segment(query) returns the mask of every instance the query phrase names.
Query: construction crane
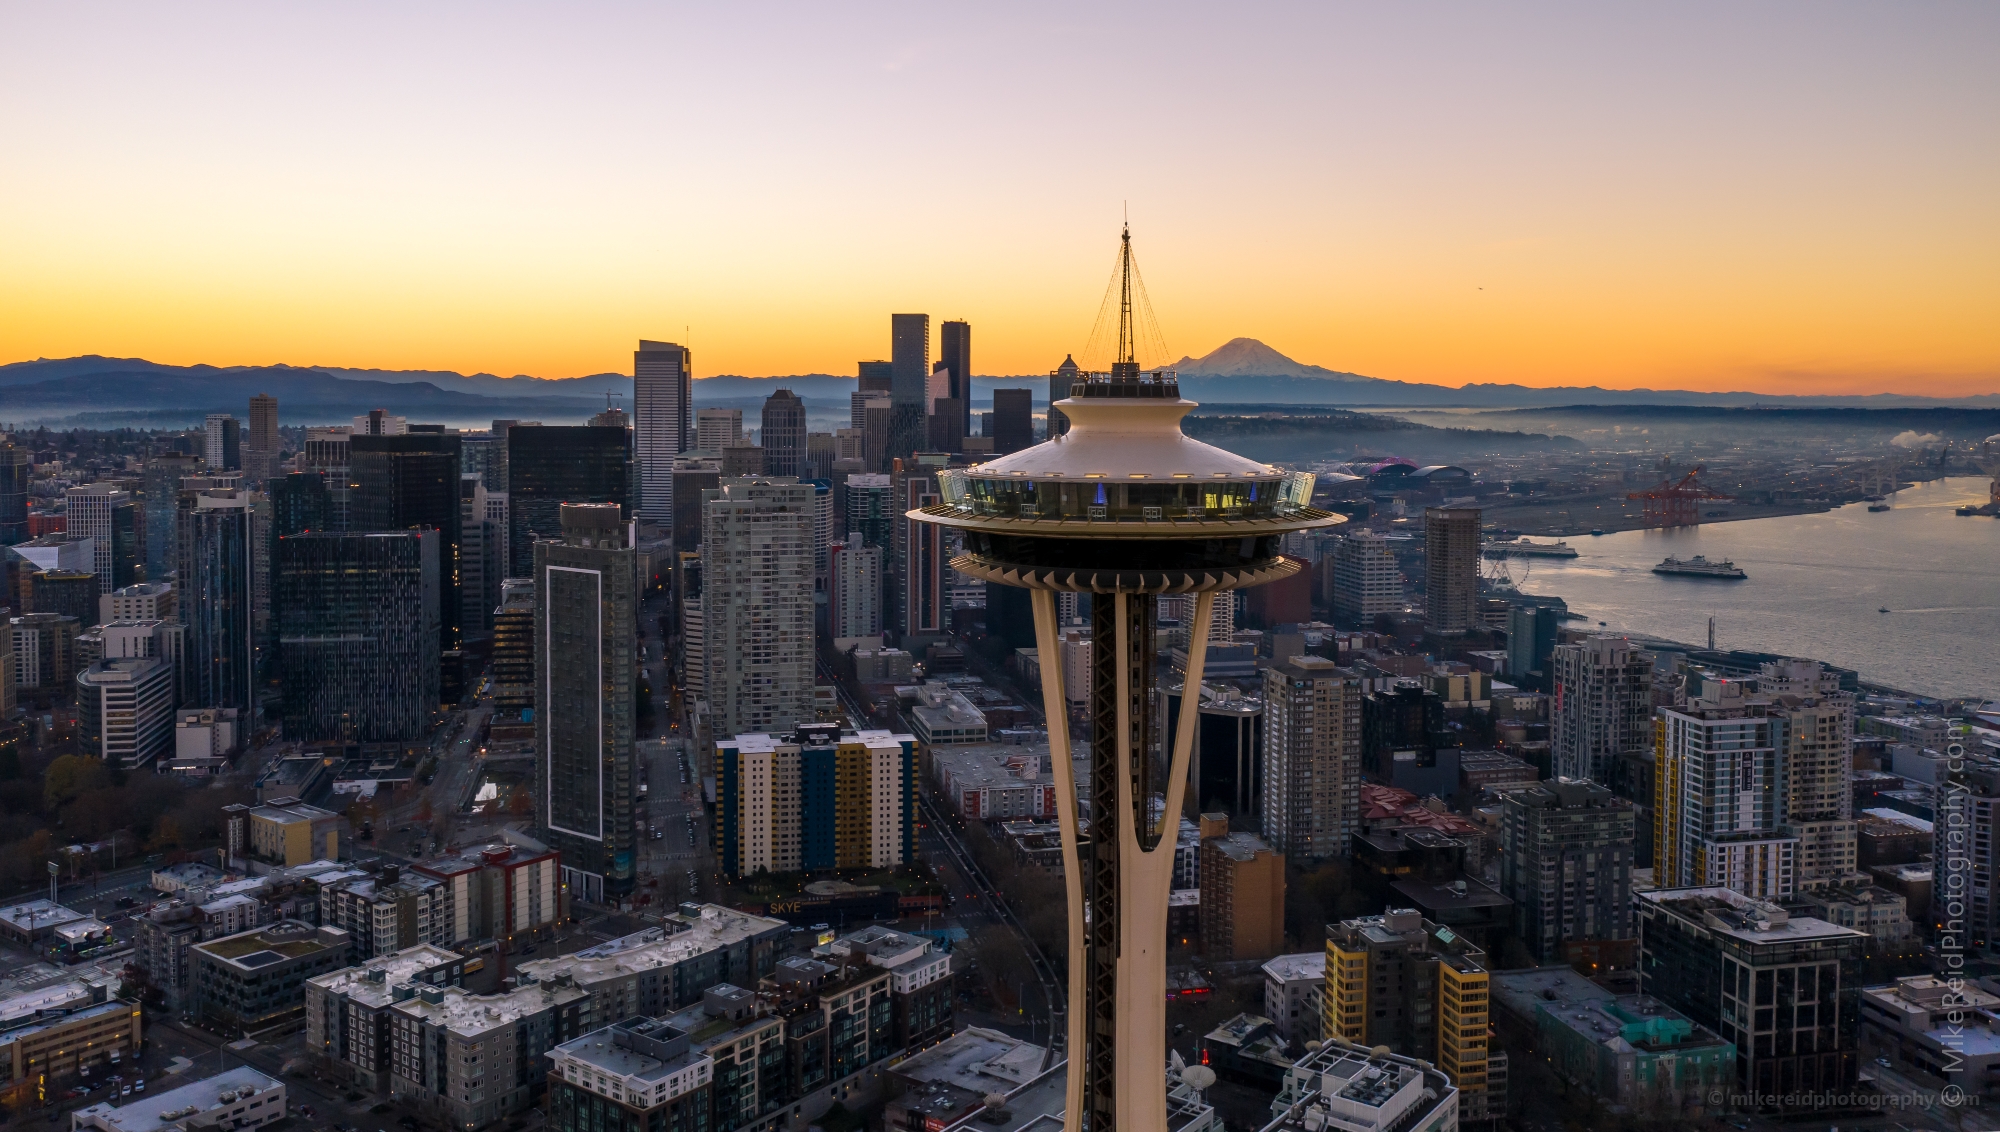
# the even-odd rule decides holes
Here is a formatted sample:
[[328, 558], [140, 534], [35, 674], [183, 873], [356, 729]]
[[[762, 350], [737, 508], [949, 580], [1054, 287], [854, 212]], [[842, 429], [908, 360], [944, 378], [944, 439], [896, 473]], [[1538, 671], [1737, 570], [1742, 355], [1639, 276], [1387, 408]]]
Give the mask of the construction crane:
[[1670, 527], [1697, 525], [1700, 519], [1700, 502], [1705, 501], [1728, 501], [1734, 497], [1716, 492], [1700, 484], [1697, 478], [1705, 469], [1705, 465], [1697, 465], [1677, 482], [1662, 481], [1659, 485], [1645, 491], [1629, 493], [1627, 498], [1643, 501], [1643, 517], [1647, 526]]

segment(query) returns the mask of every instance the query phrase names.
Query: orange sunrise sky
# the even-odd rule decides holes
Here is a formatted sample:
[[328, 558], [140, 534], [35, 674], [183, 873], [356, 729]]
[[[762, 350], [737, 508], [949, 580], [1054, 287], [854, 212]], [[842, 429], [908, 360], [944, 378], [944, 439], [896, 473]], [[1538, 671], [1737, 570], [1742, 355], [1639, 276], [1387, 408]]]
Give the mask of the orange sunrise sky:
[[0, 3], [0, 362], [91, 353], [187, 364], [306, 364], [564, 376], [629, 369], [639, 337], [690, 342], [698, 374], [852, 373], [855, 359], [887, 356], [891, 310], [970, 320], [978, 374], [1043, 373], [1085, 342], [1111, 269], [1125, 209], [1170, 355], [1199, 354], [1246, 335], [1307, 363], [1403, 381], [1932, 395], [2000, 392], [2000, 7], [1989, 4], [1075, 5], [33, 5]]

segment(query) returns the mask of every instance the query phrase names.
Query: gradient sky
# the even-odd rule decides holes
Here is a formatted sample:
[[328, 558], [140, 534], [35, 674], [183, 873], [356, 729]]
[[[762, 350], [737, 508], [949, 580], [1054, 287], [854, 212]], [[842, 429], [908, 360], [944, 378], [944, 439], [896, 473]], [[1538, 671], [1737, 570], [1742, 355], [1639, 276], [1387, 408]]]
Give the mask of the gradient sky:
[[0, 361], [88, 353], [219, 364], [291, 363], [563, 376], [628, 368], [636, 338], [690, 339], [698, 374], [852, 373], [855, 358], [887, 356], [890, 310], [971, 320], [977, 373], [1045, 372], [1090, 334], [1125, 204], [1169, 353], [1200, 355], [1241, 334], [1318, 365], [1395, 379], [1817, 392], [2000, 393], [2000, 4], [1639, 4], [1635, 5], [1007, 5], [0, 4]]

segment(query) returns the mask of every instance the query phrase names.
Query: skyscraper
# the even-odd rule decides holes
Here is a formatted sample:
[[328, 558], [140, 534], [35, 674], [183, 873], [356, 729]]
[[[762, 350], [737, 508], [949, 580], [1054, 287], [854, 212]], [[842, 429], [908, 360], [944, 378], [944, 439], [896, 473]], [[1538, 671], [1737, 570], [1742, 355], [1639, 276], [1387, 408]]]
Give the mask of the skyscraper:
[[1550, 606], [1515, 604], [1509, 608], [1507, 651], [1507, 677], [1517, 687], [1531, 691], [1548, 691], [1552, 686], [1550, 673], [1553, 662], [1553, 652], [1560, 635], [1560, 610]]
[[[1340, 518], [1308, 507], [1313, 475], [1279, 471], [1185, 437], [1179, 422], [1191, 409], [1171, 372], [1141, 373], [1132, 353], [1133, 282], [1128, 234], [1121, 246], [1119, 354], [1112, 371], [1078, 383], [1063, 407], [1075, 426], [1065, 442], [1035, 447], [970, 468], [939, 471], [940, 501], [908, 517], [961, 530], [965, 553], [952, 563], [962, 574], [1032, 590], [1067, 887], [1070, 987], [1065, 1132], [1167, 1128], [1166, 1096], [1157, 1077], [1167, 1055], [1165, 951], [1169, 889], [1195, 726], [1193, 697], [1186, 697], [1173, 749], [1158, 750], [1154, 670], [1157, 594], [1195, 592], [1196, 638], [1205, 637], [1215, 593], [1267, 582], [1297, 569], [1278, 558], [1279, 541], [1287, 530], [1335, 525]], [[1059, 667], [1056, 594], [1060, 591], [1093, 593], [1089, 701], [1094, 719], [1089, 783], [1090, 837], [1083, 843], [1067, 733], [1068, 701]], [[1188, 683], [1199, 685], [1203, 655], [1190, 657]]]
[[788, 389], [775, 390], [765, 401], [762, 410], [760, 442], [765, 451], [765, 468], [768, 475], [804, 478], [807, 427], [805, 407], [802, 400]]
[[676, 552], [697, 551], [701, 545], [703, 492], [719, 484], [722, 465], [718, 458], [685, 454], [676, 459], [673, 472], [675, 487], [672, 538]]
[[1263, 695], [1265, 706], [1262, 818], [1264, 838], [1290, 860], [1309, 861], [1349, 855], [1353, 835], [1360, 827], [1358, 794], [1362, 765], [1362, 689], [1358, 675], [1320, 656], [1301, 655], [1264, 669]]
[[1634, 857], [1635, 817], [1631, 803], [1588, 780], [1559, 779], [1505, 793], [1502, 798], [1501, 892], [1515, 903], [1516, 930], [1540, 965], [1569, 962], [1563, 946], [1572, 942], [1629, 940], [1634, 936], [1631, 908], [1631, 871]]
[[870, 392], [890, 393], [893, 387], [894, 363], [886, 360], [866, 360], [858, 362], [858, 390], [865, 393]]
[[1858, 867], [1858, 831], [1853, 816], [1852, 732], [1855, 713], [1854, 694], [1841, 689], [1839, 676], [1813, 660], [1791, 658], [1762, 664], [1757, 681], [1758, 696], [1772, 701], [1767, 711], [1773, 721], [1773, 741], [1779, 752], [1781, 771], [1781, 833], [1799, 839], [1798, 878], [1801, 887], [1817, 887], [1849, 877]]
[[71, 488], [65, 493], [67, 512], [65, 535], [71, 542], [90, 538], [94, 545], [93, 571], [97, 576], [98, 592], [104, 593], [133, 584], [145, 556], [140, 544], [145, 532], [139, 510], [131, 493], [106, 482]]
[[274, 478], [268, 485], [267, 493], [271, 501], [272, 515], [271, 536], [277, 538], [309, 532], [332, 533], [331, 521], [332, 505], [325, 474], [315, 471], [301, 471]]
[[278, 403], [276, 397], [260, 393], [252, 396], [249, 403], [249, 434], [244, 445], [244, 468], [247, 478], [260, 487], [275, 474], [280, 450], [280, 436], [278, 426]]
[[676, 344], [642, 340], [634, 356], [634, 399], [633, 457], [637, 460], [641, 499], [635, 501], [643, 518], [664, 528], [672, 524], [672, 467], [674, 458], [694, 445], [691, 364], [691, 350]]
[[868, 545], [861, 531], [848, 532], [844, 540], [834, 543], [830, 551], [829, 612], [829, 633], [834, 639], [873, 636], [882, 632], [881, 603], [882, 548]]
[[559, 538], [537, 541], [532, 548], [536, 598], [535, 717], [541, 826], [551, 847], [560, 851], [566, 884], [575, 897], [597, 904], [629, 894], [635, 881], [635, 825], [636, 769], [633, 757], [636, 651], [636, 562], [627, 524], [615, 503], [562, 505]]
[[890, 475], [873, 473], [857, 473], [848, 476], [845, 486], [844, 530], [861, 533], [866, 544], [889, 550], [892, 543], [892, 525], [899, 518], [891, 497], [893, 481]]
[[209, 471], [213, 473], [241, 470], [240, 423], [229, 414], [210, 414], [206, 417], [205, 426], [206, 430], [204, 455]]
[[961, 437], [971, 434], [971, 406], [973, 398], [972, 373], [970, 358], [970, 324], [964, 321], [947, 321], [940, 324], [940, 342], [941, 360], [948, 374], [948, 396], [957, 401], [961, 417], [957, 433]]
[[1384, 537], [1366, 528], [1345, 533], [1336, 546], [1332, 558], [1332, 606], [1337, 624], [1348, 628], [1369, 627], [1377, 615], [1400, 613], [1403, 607], [1403, 584], [1399, 566]]
[[733, 879], [765, 873], [814, 872], [837, 869], [892, 868], [913, 860], [916, 828], [916, 740], [912, 735], [873, 730], [843, 733], [838, 724], [807, 724], [775, 734], [759, 733], [736, 736], [717, 742], [717, 863], [724, 875]]
[[811, 484], [776, 478], [725, 479], [718, 488], [705, 492], [702, 542], [705, 684], [716, 736], [789, 730], [814, 719], [814, 490]]
[[1798, 839], [1781, 832], [1781, 768], [1772, 719], [1743, 682], [1703, 676], [1692, 687], [1685, 707], [1657, 708], [1659, 723], [1655, 771], [1655, 878], [1661, 888], [1723, 886], [1754, 900], [1788, 900], [1796, 891]]
[[893, 416], [889, 438], [889, 457], [905, 458], [927, 445], [927, 422], [931, 402], [928, 396], [929, 360], [929, 321], [928, 314], [892, 314], [892, 398]]
[[442, 532], [425, 529], [360, 534], [296, 533], [277, 537], [273, 565], [274, 608], [284, 734], [288, 741], [385, 742], [421, 737], [440, 701], [440, 653], [436, 646], [440, 616]]
[[256, 649], [253, 618], [255, 525], [250, 493], [232, 489], [208, 489], [185, 492], [181, 500], [178, 565], [179, 607], [186, 626], [186, 663], [178, 699], [185, 707], [236, 708], [249, 720], [257, 707], [255, 691]]
[[1049, 377], [1049, 397], [1050, 407], [1047, 417], [1047, 436], [1051, 439], [1066, 433], [1069, 427], [1069, 419], [1056, 407], [1056, 403], [1069, 397], [1072, 384], [1079, 377], [1081, 372], [1071, 356], [1066, 356], [1065, 360]]
[[992, 436], [995, 454], [1006, 454], [1024, 449], [1034, 444], [1032, 414], [1032, 389], [996, 389], [993, 394], [994, 404]]
[[1480, 551], [1480, 510], [1475, 508], [1426, 508], [1425, 515], [1427, 595], [1426, 616], [1429, 631], [1441, 634], [1460, 634], [1478, 627], [1478, 586]]
[[1627, 752], [1652, 748], [1651, 655], [1632, 646], [1628, 639], [1606, 635], [1552, 649], [1551, 753], [1556, 775], [1606, 782], [1613, 761]]
[[[615, 503], [628, 508], [630, 431], [617, 427], [516, 425], [509, 430], [509, 531], [508, 576], [529, 576], [533, 571], [533, 544], [537, 539], [561, 538], [560, 507], [565, 503]], [[671, 505], [665, 518], [671, 523]], [[671, 480], [671, 460], [666, 470]]]
[[29, 452], [10, 441], [0, 442], [0, 544], [9, 546], [28, 540], [27, 519], [27, 497], [32, 468]]
[[398, 435], [351, 435], [349, 460], [353, 486], [349, 529], [357, 533], [430, 528], [439, 531], [442, 538], [438, 551], [440, 567], [439, 650], [441, 654], [461, 648], [461, 554], [460, 451], [458, 437], [443, 431], [411, 431]]

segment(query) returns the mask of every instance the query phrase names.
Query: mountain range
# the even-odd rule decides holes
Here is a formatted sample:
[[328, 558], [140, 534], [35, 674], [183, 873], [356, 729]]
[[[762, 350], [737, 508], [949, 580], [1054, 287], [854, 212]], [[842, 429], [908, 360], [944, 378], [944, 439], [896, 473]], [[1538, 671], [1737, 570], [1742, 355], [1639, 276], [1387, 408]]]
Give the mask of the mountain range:
[[[287, 423], [336, 423], [376, 407], [462, 427], [499, 417], [576, 422], [610, 404], [631, 407], [632, 378], [612, 372], [565, 378], [310, 366], [170, 366], [141, 359], [88, 356], [0, 364], [0, 421], [95, 426], [184, 427], [210, 412], [246, 413], [248, 397], [261, 391], [278, 397]], [[1546, 408], [1562, 406], [1740, 406], [1763, 405], [1881, 407], [1934, 406], [2000, 407], [2000, 393], [1948, 400], [1904, 394], [1830, 397], [1587, 387], [1548, 387], [1470, 383], [1455, 387], [1376, 378], [1298, 362], [1256, 339], [1236, 337], [1202, 358], [1185, 357], [1176, 363], [1184, 396], [1212, 405], [1308, 406], [1358, 408]], [[696, 403], [755, 410], [772, 390], [786, 387], [801, 396], [815, 416], [843, 417], [857, 379], [829, 373], [774, 377], [715, 376], [695, 380]], [[993, 388], [1026, 386], [1045, 405], [1047, 374], [974, 377], [975, 407], [989, 407]]]

